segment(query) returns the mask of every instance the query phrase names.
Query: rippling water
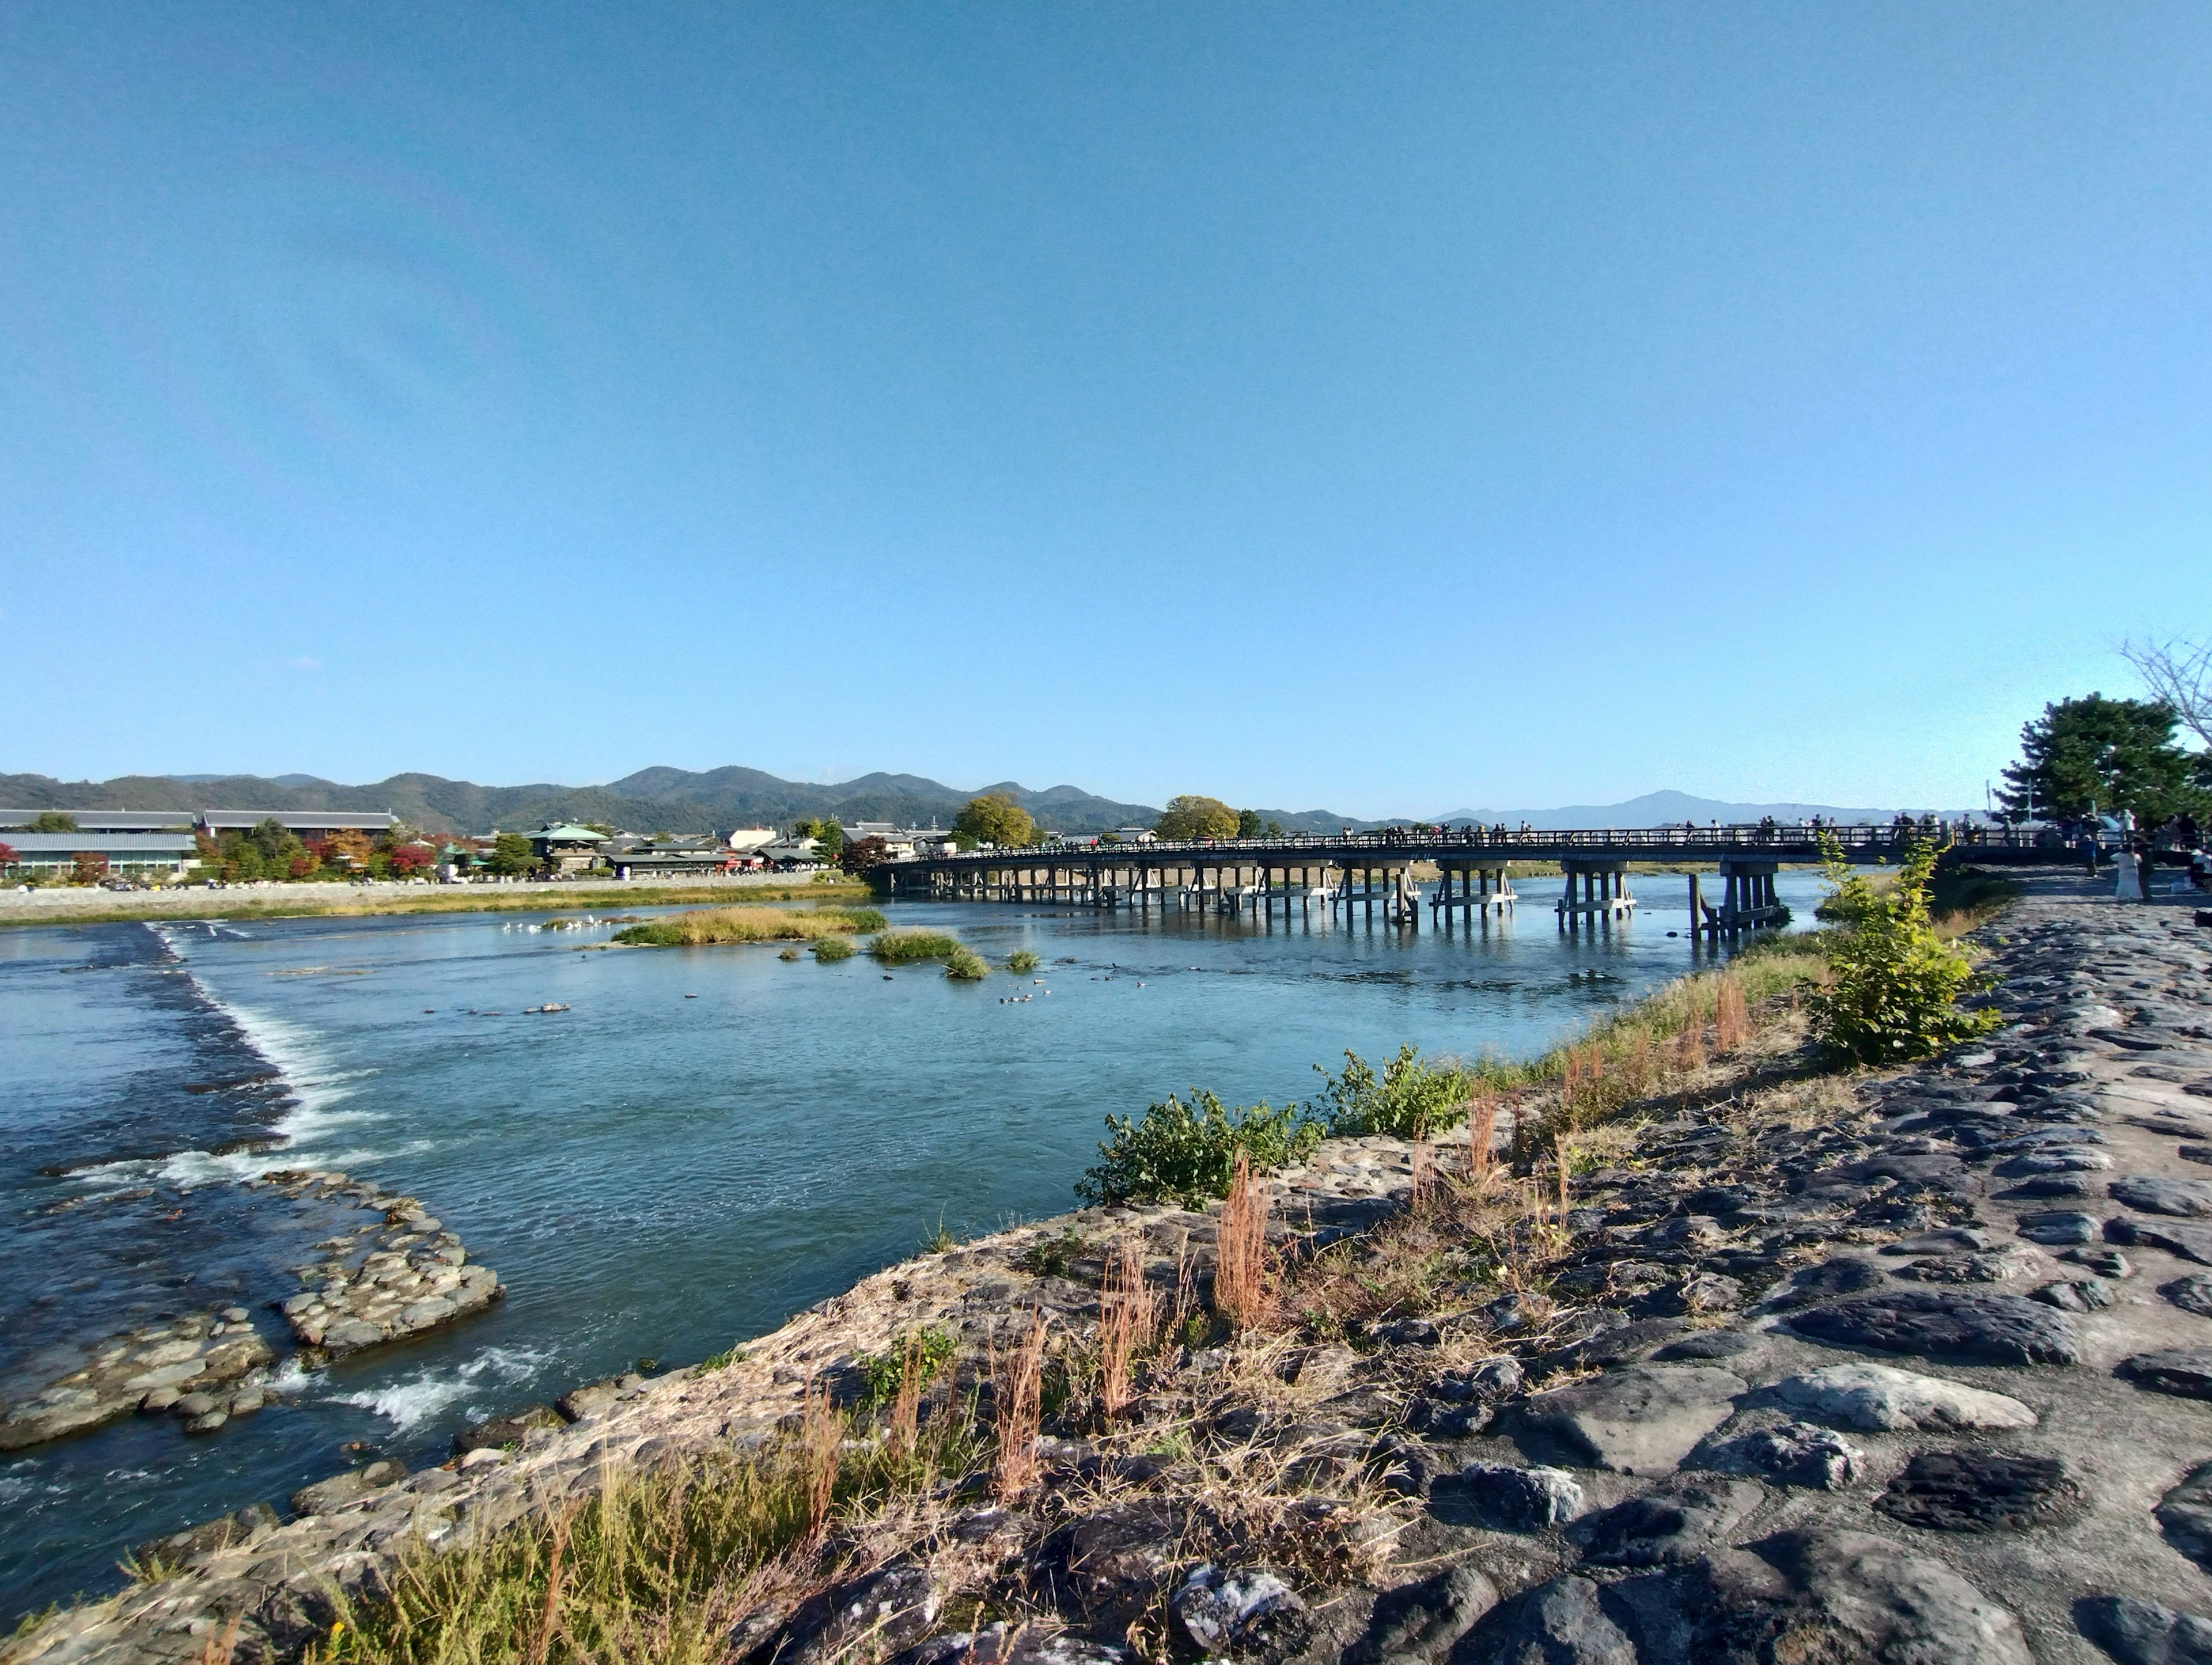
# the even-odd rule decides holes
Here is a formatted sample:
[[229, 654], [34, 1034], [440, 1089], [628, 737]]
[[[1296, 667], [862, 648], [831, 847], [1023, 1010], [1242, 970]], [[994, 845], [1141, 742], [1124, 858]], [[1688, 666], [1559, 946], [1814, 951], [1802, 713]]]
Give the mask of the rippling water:
[[[832, 968], [758, 947], [580, 953], [611, 930], [539, 931], [510, 915], [112, 926], [0, 933], [0, 1256], [12, 1286], [0, 1324], [0, 1393], [85, 1341], [162, 1313], [243, 1302], [284, 1356], [281, 1324], [264, 1304], [297, 1288], [287, 1272], [329, 1220], [234, 1182], [271, 1164], [340, 1168], [419, 1195], [509, 1287], [489, 1316], [313, 1375], [286, 1373], [287, 1401], [196, 1441], [147, 1417], [0, 1462], [0, 1609], [108, 1588], [129, 1546], [337, 1472], [349, 1442], [434, 1461], [463, 1419], [557, 1394], [647, 1357], [687, 1363], [757, 1332], [909, 1251], [939, 1224], [970, 1231], [1065, 1210], [1104, 1115], [1200, 1084], [1237, 1103], [1306, 1097], [1341, 1051], [1527, 1054], [1689, 966], [1683, 880], [1648, 878], [1640, 917], [1607, 930], [1562, 936], [1550, 911], [1559, 881], [1523, 880], [1517, 921], [1445, 931], [915, 903], [887, 911], [957, 933], [994, 961], [1023, 946], [1043, 958], [1037, 977], [951, 984], [933, 965], [884, 974], [864, 957]], [[1809, 921], [1816, 879], [1784, 873], [1782, 895]]]

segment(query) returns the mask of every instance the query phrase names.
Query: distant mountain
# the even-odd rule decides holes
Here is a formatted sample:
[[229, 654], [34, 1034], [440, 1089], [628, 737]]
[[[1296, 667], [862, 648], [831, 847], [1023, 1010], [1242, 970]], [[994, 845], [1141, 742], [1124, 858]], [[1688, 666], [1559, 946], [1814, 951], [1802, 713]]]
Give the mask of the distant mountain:
[[962, 790], [922, 777], [878, 773], [830, 786], [788, 781], [756, 769], [731, 766], [698, 774], [666, 767], [647, 769], [605, 785], [579, 787], [543, 783], [496, 788], [422, 774], [404, 774], [369, 785], [347, 786], [300, 774], [271, 778], [206, 775], [121, 777], [103, 782], [66, 782], [35, 775], [0, 775], [0, 809], [233, 809], [388, 811], [425, 830], [473, 833], [528, 828], [547, 820], [597, 822], [638, 831], [698, 832], [822, 817], [947, 825], [972, 795], [996, 792], [1015, 799], [1049, 830], [1089, 834], [1158, 819], [1158, 808], [1110, 800], [1064, 784], [1036, 793], [1012, 781]]
[[[1893, 819], [1900, 806], [1881, 809], [1841, 807], [1822, 804], [1733, 802], [1709, 799], [1672, 790], [1661, 790], [1611, 805], [1574, 805], [1546, 810], [1455, 810], [1433, 818], [1445, 824], [1468, 823], [1517, 826], [1525, 822], [1537, 829], [1651, 828], [1688, 822], [1749, 823], [1771, 816], [1778, 821], [1791, 822], [1818, 816], [1825, 821], [1883, 823]], [[1954, 817], [1965, 811], [1937, 811]], [[1917, 815], [1924, 806], [1911, 806]]]
[[[1013, 781], [958, 789], [925, 777], [878, 772], [835, 785], [794, 782], [739, 765], [696, 773], [661, 765], [601, 785], [576, 787], [548, 783], [495, 787], [411, 772], [368, 785], [348, 786], [297, 773], [271, 778], [211, 775], [126, 776], [102, 782], [65, 782], [38, 775], [0, 775], [0, 809], [168, 810], [231, 809], [388, 811], [424, 830], [482, 834], [497, 829], [524, 829], [550, 820], [601, 823], [632, 831], [701, 832], [832, 816], [846, 823], [864, 820], [947, 826], [970, 797], [988, 792], [1010, 797], [1049, 830], [1083, 835], [1156, 821], [1158, 808], [1105, 799], [1066, 784], [1034, 792]], [[1637, 828], [1693, 822], [1795, 821], [1813, 815], [1843, 822], [1889, 820], [1895, 809], [1856, 809], [1822, 805], [1735, 803], [1662, 790], [1620, 804], [1538, 810], [1455, 810], [1422, 820], [1537, 827]], [[1293, 832], [1327, 833], [1392, 824], [1320, 810], [1257, 811]]]

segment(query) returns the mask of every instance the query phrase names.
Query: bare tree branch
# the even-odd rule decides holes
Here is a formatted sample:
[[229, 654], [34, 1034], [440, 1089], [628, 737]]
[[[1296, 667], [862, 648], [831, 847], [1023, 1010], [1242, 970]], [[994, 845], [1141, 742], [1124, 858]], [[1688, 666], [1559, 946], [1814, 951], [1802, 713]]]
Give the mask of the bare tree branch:
[[2127, 640], [2118, 648], [2123, 658], [2138, 672], [2155, 698], [2172, 708], [2182, 724], [2209, 748], [2212, 748], [2212, 643], [2203, 646], [2179, 638], [2162, 643]]

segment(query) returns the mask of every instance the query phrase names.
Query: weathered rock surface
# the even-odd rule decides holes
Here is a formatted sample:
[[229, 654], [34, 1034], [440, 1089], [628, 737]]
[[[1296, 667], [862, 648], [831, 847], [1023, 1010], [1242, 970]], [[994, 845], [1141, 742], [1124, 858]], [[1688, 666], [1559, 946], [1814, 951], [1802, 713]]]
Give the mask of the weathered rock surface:
[[934, 1625], [942, 1606], [943, 1590], [927, 1564], [902, 1557], [862, 1575], [848, 1578], [809, 1599], [770, 1637], [738, 1654], [738, 1658], [775, 1665], [828, 1665], [853, 1657], [879, 1657], [899, 1651], [922, 1639]]
[[311, 1196], [319, 1200], [345, 1200], [381, 1216], [381, 1223], [333, 1240], [323, 1261], [300, 1272], [308, 1288], [283, 1302], [283, 1315], [298, 1340], [334, 1358], [427, 1331], [486, 1308], [505, 1292], [491, 1268], [469, 1263], [460, 1240], [424, 1212], [416, 1200], [338, 1174], [288, 1170], [265, 1177], [288, 1196]]
[[1964, 1384], [1880, 1364], [1838, 1364], [1785, 1378], [1774, 1385], [1773, 1393], [1782, 1402], [1863, 1430], [2005, 1428], [2033, 1427], [2038, 1422], [2036, 1413], [2014, 1398]]
[[2113, 1199], [2132, 1208], [2152, 1213], [2187, 1218], [2212, 1218], [2212, 1182], [2168, 1176], [2131, 1174], [2112, 1181], [2107, 1188]]
[[1657, 1475], [1672, 1472], [1696, 1445], [1732, 1413], [1734, 1400], [1747, 1389], [1744, 1379], [1723, 1370], [1701, 1365], [1649, 1364], [1626, 1366], [1592, 1381], [1531, 1397], [1522, 1408], [1525, 1426], [1558, 1439], [1596, 1467], [1623, 1474]]
[[2199, 1399], [2212, 1398], [2212, 1348], [2201, 1347], [2164, 1350], [2137, 1354], [2124, 1358], [2118, 1367], [2118, 1374], [2138, 1385], [2164, 1393]]
[[2197, 1467], [2163, 1496], [2155, 1510], [2155, 1518], [2167, 1540], [2175, 1549], [2212, 1572], [2212, 1462]]
[[294, 1515], [305, 1516], [325, 1514], [344, 1507], [400, 1482], [406, 1475], [405, 1467], [395, 1460], [380, 1460], [295, 1492], [288, 1501]]
[[1837, 1346], [1984, 1362], [2072, 1364], [2080, 1357], [2079, 1337], [2068, 1316], [2016, 1296], [1917, 1289], [1870, 1294], [1799, 1312], [1788, 1321], [1801, 1335]]
[[1312, 1632], [1312, 1620], [1306, 1605], [1286, 1581], [1273, 1571], [1259, 1567], [1222, 1569], [1207, 1563], [1192, 1570], [1170, 1601], [1170, 1610], [1188, 1640], [1207, 1656], [1283, 1659], [1298, 1651]]
[[2081, 1631], [2124, 1665], [2212, 1665], [2212, 1621], [2154, 1603], [2124, 1597], [2106, 1595], [2086, 1598], [2075, 1604], [2075, 1616]]
[[1597, 1583], [1570, 1575], [1522, 1593], [1494, 1610], [1453, 1656], [1455, 1665], [1636, 1665], [1638, 1653], [1627, 1635], [1606, 1614]]
[[1584, 1506], [1583, 1489], [1567, 1471], [1548, 1467], [1526, 1468], [1476, 1461], [1467, 1465], [1461, 1474], [1432, 1486], [1432, 1506], [1446, 1515], [1462, 1516], [1466, 1523], [1516, 1532], [1540, 1531], [1559, 1526], [1580, 1515]]
[[1676, 1475], [1650, 1492], [1581, 1518], [1566, 1528], [1567, 1538], [1582, 1548], [1586, 1560], [1595, 1565], [1632, 1568], [1686, 1563], [1723, 1545], [1765, 1497], [1765, 1490], [1754, 1481]]
[[1443, 1657], [1500, 1600], [1499, 1591], [1490, 1577], [1471, 1562], [1463, 1562], [1420, 1581], [1384, 1593], [1377, 1601], [1364, 1632], [1345, 1654], [1345, 1665], [1430, 1665]]
[[2071, 1519], [2083, 1507], [2083, 1492], [2057, 1457], [1971, 1449], [1922, 1453], [1913, 1458], [1905, 1469], [1875, 1502], [1875, 1507], [1905, 1524], [1945, 1531], [1972, 1532], [2055, 1524]]
[[1832, 1430], [1792, 1421], [1758, 1430], [1713, 1445], [1704, 1454], [1703, 1465], [1721, 1472], [1758, 1475], [1781, 1485], [1830, 1491], [1842, 1489], [1863, 1477], [1866, 1453]]

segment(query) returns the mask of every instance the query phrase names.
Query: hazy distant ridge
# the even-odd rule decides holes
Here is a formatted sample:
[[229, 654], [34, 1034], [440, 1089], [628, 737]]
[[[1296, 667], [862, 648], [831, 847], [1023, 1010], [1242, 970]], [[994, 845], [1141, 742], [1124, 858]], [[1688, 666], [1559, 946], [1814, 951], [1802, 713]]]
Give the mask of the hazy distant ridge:
[[[1455, 810], [1431, 818], [1446, 824], [1473, 823], [1516, 826], [1524, 822], [1539, 829], [1572, 828], [1649, 828], [1692, 822], [1750, 823], [1771, 816], [1778, 821], [1793, 822], [1814, 817], [1846, 823], [1890, 821], [1899, 809], [1854, 808], [1820, 804], [1730, 802], [1701, 798], [1672, 790], [1661, 790], [1611, 805], [1574, 805], [1543, 810]], [[1954, 817], [1961, 811], [1936, 811]]]

